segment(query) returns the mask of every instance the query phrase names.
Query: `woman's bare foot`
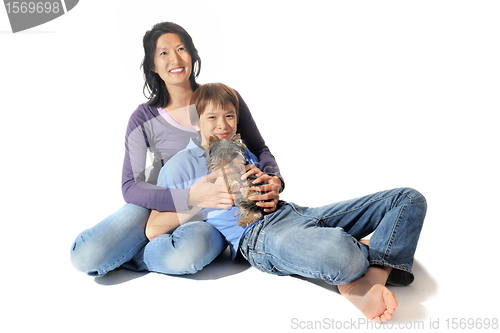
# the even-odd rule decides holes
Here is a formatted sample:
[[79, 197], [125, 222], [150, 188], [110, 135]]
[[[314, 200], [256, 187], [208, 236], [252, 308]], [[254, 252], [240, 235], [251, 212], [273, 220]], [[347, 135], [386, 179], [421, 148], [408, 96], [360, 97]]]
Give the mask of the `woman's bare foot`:
[[385, 322], [391, 319], [398, 305], [394, 295], [385, 285], [392, 268], [384, 267], [371, 266], [363, 277], [348, 284], [338, 286], [339, 292], [358, 308], [368, 319], [375, 321]]

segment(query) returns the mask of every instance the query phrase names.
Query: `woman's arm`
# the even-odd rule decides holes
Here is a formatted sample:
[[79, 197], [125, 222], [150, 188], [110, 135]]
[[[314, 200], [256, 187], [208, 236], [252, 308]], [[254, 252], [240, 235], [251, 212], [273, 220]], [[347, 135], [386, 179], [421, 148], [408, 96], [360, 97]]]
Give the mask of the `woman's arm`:
[[159, 115], [154, 113], [154, 109], [142, 103], [130, 117], [126, 132], [125, 141], [125, 153], [122, 174], [122, 191], [125, 201], [143, 207], [160, 211], [185, 211], [189, 210], [187, 200], [189, 193], [189, 189], [169, 189], [146, 182], [146, 177], [145, 173], [147, 152], [149, 143], [147, 134], [145, 131], [144, 124]]
[[274, 156], [271, 153], [260, 133], [248, 107], [238, 92], [236, 92], [238, 96], [240, 105], [239, 110], [239, 118], [238, 129], [249, 150], [258, 157], [261, 171], [258, 168], [258, 174], [251, 170], [247, 169], [247, 173], [242, 178], [248, 177], [251, 173], [255, 173], [259, 177], [258, 181], [265, 181], [269, 184], [254, 188], [258, 191], [267, 193], [253, 197], [249, 200], [257, 201], [257, 205], [265, 208], [265, 212], [271, 212], [275, 211], [277, 203], [279, 199], [279, 193], [283, 191], [285, 187], [285, 182], [281, 176], [280, 171]]
[[280, 173], [280, 170], [275, 158], [270, 151], [261, 135], [259, 130], [253, 118], [247, 105], [238, 92], [236, 92], [239, 99], [239, 115], [238, 130], [249, 150], [258, 157], [260, 164], [260, 169], [266, 174], [278, 177], [281, 184], [280, 193], [284, 190], [285, 183]]
[[181, 212], [159, 212], [153, 209], [146, 225], [145, 232], [146, 236], [150, 241], [159, 236], [166, 233], [170, 233], [174, 231], [177, 227], [186, 222], [197, 213], [202, 209], [200, 208], [195, 208], [189, 211]]

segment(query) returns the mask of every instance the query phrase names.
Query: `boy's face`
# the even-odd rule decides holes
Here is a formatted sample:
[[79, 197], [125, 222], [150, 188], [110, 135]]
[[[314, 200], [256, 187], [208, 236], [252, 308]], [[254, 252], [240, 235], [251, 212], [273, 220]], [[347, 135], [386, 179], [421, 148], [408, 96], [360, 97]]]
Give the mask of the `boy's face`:
[[212, 103], [209, 103], [204, 112], [200, 117], [199, 124], [194, 126], [197, 131], [201, 131], [201, 143], [203, 148], [207, 149], [210, 137], [215, 135], [222, 140], [228, 141], [236, 134], [237, 126], [237, 118], [235, 108], [231, 103], [224, 110], [220, 108], [214, 107]]

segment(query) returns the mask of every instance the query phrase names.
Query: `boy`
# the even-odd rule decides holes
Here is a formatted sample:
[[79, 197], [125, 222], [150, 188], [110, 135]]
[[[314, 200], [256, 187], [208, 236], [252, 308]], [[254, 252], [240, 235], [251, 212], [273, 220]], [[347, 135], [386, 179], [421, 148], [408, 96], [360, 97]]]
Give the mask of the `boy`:
[[[413, 280], [411, 269], [413, 258], [426, 210], [425, 198], [415, 190], [406, 188], [381, 192], [361, 198], [315, 208], [302, 207], [291, 203], [281, 203], [276, 211], [245, 227], [238, 226], [235, 206], [231, 210], [199, 209], [178, 213], [153, 211], [146, 227], [146, 235], [150, 240], [159, 235], [170, 232], [184, 222], [204, 220], [219, 229], [228, 241], [233, 260], [239, 250], [245, 259], [259, 270], [278, 275], [299, 275], [323, 280], [332, 285], [338, 285], [340, 293], [355, 305], [370, 320], [383, 321], [390, 320], [397, 306], [394, 294], [385, 287], [386, 283], [397, 285], [409, 285]], [[208, 173], [206, 157], [210, 136], [216, 136], [222, 140], [228, 141], [236, 134], [238, 102], [235, 93], [228, 87], [221, 84], [208, 84], [198, 87], [190, 101], [194, 106], [191, 121], [200, 135], [199, 143], [193, 138], [187, 148], [176, 155], [164, 166], [160, 173], [158, 185], [173, 188], [187, 188]], [[373, 232], [369, 247], [357, 241]], [[246, 162], [257, 164], [255, 157], [247, 149]]]

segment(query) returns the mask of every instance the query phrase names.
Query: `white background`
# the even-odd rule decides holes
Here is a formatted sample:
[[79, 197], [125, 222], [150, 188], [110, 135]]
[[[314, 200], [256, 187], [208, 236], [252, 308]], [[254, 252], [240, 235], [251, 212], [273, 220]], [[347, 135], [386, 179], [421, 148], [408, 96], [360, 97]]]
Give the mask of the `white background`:
[[407, 288], [393, 288], [400, 305], [393, 324], [422, 321], [427, 329], [438, 320], [439, 329], [446, 329], [447, 319], [500, 318], [496, 305], [500, 276], [497, 261], [499, 162], [498, 112], [500, 108], [500, 5], [495, 1], [255, 1], [246, 3], [231, 1], [108, 1], [86, 0], [60, 18], [24, 32], [12, 34], [6, 12], [0, 8], [0, 109], [2, 113], [1, 147], [2, 159], [1, 242], [2, 310], [0, 326], [9, 327], [8, 332], [33, 332], [47, 329], [54, 332], [120, 332], [153, 331], [196, 332], [217, 327], [244, 332], [296, 331], [311, 322], [328, 331], [328, 320], [347, 321], [363, 316], [328, 285], [296, 278], [269, 276], [241, 263], [230, 263], [226, 256], [193, 277], [178, 277], [117, 271], [97, 280], [77, 272], [70, 263], [69, 252], [75, 236], [117, 210], [123, 203], [120, 185], [126, 123], [138, 104], [145, 102], [140, 64], [143, 56], [142, 35], [157, 21], [175, 21], [190, 33], [203, 61], [199, 83], [223, 82], [238, 90], [248, 104], [266, 142], [277, 159], [287, 186], [281, 198], [304, 205], [316, 206], [401, 186], [414, 187], [426, 196], [429, 208], [416, 256], [414, 284]]

